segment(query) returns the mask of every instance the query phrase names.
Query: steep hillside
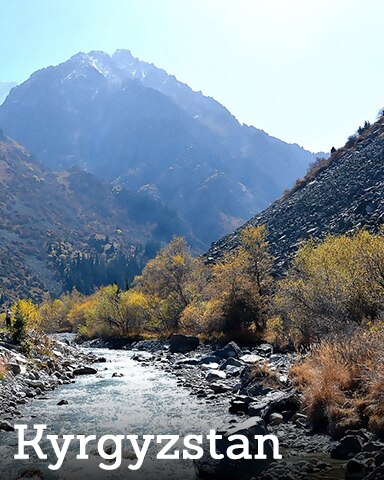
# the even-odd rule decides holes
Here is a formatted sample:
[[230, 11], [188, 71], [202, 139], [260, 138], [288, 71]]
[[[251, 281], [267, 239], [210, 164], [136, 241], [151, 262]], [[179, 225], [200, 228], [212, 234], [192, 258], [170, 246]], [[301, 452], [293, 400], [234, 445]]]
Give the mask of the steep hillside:
[[[67, 268], [76, 269], [77, 279], [85, 289], [91, 289], [95, 278], [92, 272], [79, 272], [90, 268], [90, 264], [81, 264], [87, 256], [92, 255], [92, 262], [97, 262], [99, 274], [102, 269], [101, 263], [108, 263], [119, 256], [120, 260], [129, 263], [130, 258], [134, 259], [132, 275], [137, 273], [141, 257], [146, 255], [145, 244], [149, 241], [168, 241], [174, 231], [188, 236], [188, 232], [179, 218], [171, 211], [145, 193], [133, 194], [123, 189], [113, 189], [107, 184], [87, 173], [77, 170], [56, 172], [45, 169], [23, 148], [0, 132], [0, 208], [1, 212], [0, 235], [0, 292], [6, 297], [25, 296], [39, 298], [45, 290], [56, 294], [62, 291], [66, 282], [73, 282], [74, 273]], [[146, 248], [154, 248], [150, 242]], [[81, 278], [84, 273], [88, 278]]]
[[[267, 209], [244, 225], [266, 225], [272, 251], [276, 258], [277, 266], [281, 269], [302, 240], [323, 237], [328, 234], [341, 234], [365, 227], [371, 231], [377, 231], [384, 222], [384, 117], [356, 138], [352, 137], [345, 147], [334, 152], [327, 163], [315, 176], [300, 184], [296, 191], [275, 202]], [[242, 227], [212, 244], [206, 255], [208, 261], [212, 262], [226, 251], [236, 248], [238, 237]]]
[[145, 189], [177, 212], [187, 223], [197, 238], [207, 245], [210, 241], [240, 225], [247, 218], [264, 208], [305, 172], [314, 155], [295, 145], [287, 144], [252, 127], [243, 126], [218, 102], [191, 89], [155, 66], [138, 60], [125, 49], [110, 56], [102, 52], [80, 53], [58, 66], [46, 68], [35, 73], [23, 84], [13, 89], [0, 109], [0, 126], [35, 154], [46, 165], [55, 169], [67, 169], [75, 165], [113, 183], [133, 191]]

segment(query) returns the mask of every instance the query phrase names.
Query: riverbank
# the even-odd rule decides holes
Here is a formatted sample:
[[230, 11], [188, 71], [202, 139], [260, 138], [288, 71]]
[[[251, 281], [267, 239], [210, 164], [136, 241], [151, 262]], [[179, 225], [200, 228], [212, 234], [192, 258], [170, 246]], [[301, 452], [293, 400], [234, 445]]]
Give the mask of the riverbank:
[[0, 357], [3, 368], [2, 377], [0, 381], [0, 431], [14, 431], [13, 420], [21, 415], [20, 409], [35, 398], [44, 399], [47, 393], [61, 386], [75, 381], [76, 376], [96, 372], [90, 365], [98, 360], [96, 356], [85, 352], [78, 347], [69, 345], [64, 342], [55, 339], [42, 336], [39, 342], [35, 343], [28, 355], [22, 352], [19, 346], [10, 343], [5, 333], [0, 335]]

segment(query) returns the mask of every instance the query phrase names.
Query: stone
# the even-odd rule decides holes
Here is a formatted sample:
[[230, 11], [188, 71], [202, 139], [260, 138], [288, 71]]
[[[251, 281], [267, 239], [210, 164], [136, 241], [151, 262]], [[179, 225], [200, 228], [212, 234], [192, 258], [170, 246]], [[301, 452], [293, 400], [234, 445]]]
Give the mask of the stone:
[[303, 414], [299, 413], [297, 413], [292, 416], [292, 420], [297, 427], [305, 428], [307, 424], [308, 420], [307, 416]]
[[282, 414], [278, 413], [272, 413], [269, 417], [269, 425], [274, 426], [280, 425], [284, 421], [283, 416]]
[[201, 357], [198, 361], [199, 364], [204, 364], [217, 363], [218, 359], [216, 356], [212, 355], [208, 355], [208, 356]]
[[366, 476], [368, 472], [368, 470], [367, 466], [364, 462], [358, 461], [354, 459], [352, 459], [347, 462], [345, 479], [348, 480], [363, 480]]
[[257, 363], [261, 361], [265, 361], [265, 358], [260, 356], [261, 355], [253, 354], [245, 354], [247, 355], [242, 355], [240, 358], [241, 361], [246, 363], [248, 364], [252, 364]]
[[384, 465], [384, 448], [383, 450], [378, 452], [375, 456], [374, 458], [375, 462], [375, 465], [378, 466]]
[[233, 366], [229, 365], [225, 371], [226, 372], [228, 376], [234, 377], [239, 376], [241, 372], [241, 368]]
[[69, 403], [68, 401], [63, 399], [64, 400], [60, 400], [57, 404], [59, 406], [68, 405]]
[[185, 358], [178, 360], [173, 364], [182, 366], [185, 365], [191, 365], [195, 366], [200, 364], [199, 363], [198, 359], [194, 358]]
[[119, 378], [124, 377], [124, 374], [119, 372], [115, 372], [112, 374], [112, 378]]
[[239, 368], [244, 366], [244, 363], [241, 361], [233, 357], [229, 357], [231, 358], [226, 359], [224, 363], [222, 364], [220, 368], [221, 370], [225, 370], [229, 367], [239, 367]]
[[7, 364], [7, 368], [15, 375], [17, 375], [21, 373], [21, 367], [15, 362], [10, 362]]
[[37, 389], [45, 390], [45, 386], [43, 382], [39, 380], [31, 380], [27, 379], [26, 382], [27, 385], [32, 388]]
[[226, 359], [232, 357], [239, 357], [242, 353], [242, 352], [239, 346], [233, 341], [224, 346], [223, 348], [216, 351], [215, 354], [217, 357]]
[[74, 376], [75, 375], [92, 375], [97, 373], [97, 370], [94, 368], [92, 367], [82, 366], [77, 368], [73, 371]]
[[4, 420], [1, 420], [0, 423], [0, 431], [3, 431], [10, 432], [15, 430], [13, 425], [11, 425], [8, 421]]
[[184, 335], [180, 334], [173, 334], [169, 339], [170, 349], [169, 347], [171, 353], [185, 353], [196, 350], [199, 345], [199, 340], [197, 337]]
[[229, 412], [231, 413], [246, 412], [248, 408], [248, 404], [246, 402], [239, 400], [232, 400], [229, 408]]
[[363, 447], [363, 442], [360, 436], [355, 435], [355, 436], [350, 435], [343, 438], [340, 441], [336, 446], [332, 448], [331, 453], [330, 451], [331, 458], [335, 459], [344, 460], [350, 459], [358, 453], [362, 451]]
[[220, 366], [218, 363], [210, 363], [208, 364], [202, 364], [201, 367], [202, 370], [218, 370]]
[[253, 402], [248, 405], [247, 413], [252, 417], [257, 416], [261, 416], [268, 405], [270, 401], [266, 398], [260, 398], [262, 399]]
[[263, 344], [262, 344], [256, 347], [256, 350], [261, 353], [265, 355], [268, 355], [273, 354], [273, 346], [270, 344], [265, 344], [267, 343]]
[[206, 380], [209, 382], [211, 382], [224, 379], [226, 378], [226, 376], [225, 372], [218, 370], [209, 370], [206, 376]]
[[229, 386], [224, 385], [220, 383], [211, 383], [209, 386], [209, 387], [215, 394], [219, 394], [228, 392], [232, 390], [233, 389]]

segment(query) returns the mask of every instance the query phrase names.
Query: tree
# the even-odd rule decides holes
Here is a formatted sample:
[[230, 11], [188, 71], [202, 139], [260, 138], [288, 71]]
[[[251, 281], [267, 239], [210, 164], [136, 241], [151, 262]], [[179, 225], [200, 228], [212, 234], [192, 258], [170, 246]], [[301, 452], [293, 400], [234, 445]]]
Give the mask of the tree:
[[262, 327], [265, 328], [265, 320], [268, 301], [272, 286], [273, 280], [272, 281], [273, 258], [269, 251], [269, 245], [266, 238], [267, 233], [265, 226], [259, 226], [253, 227], [251, 226], [244, 229], [241, 233], [240, 244], [247, 256], [247, 267], [248, 273], [255, 283], [256, 289], [256, 294], [260, 303], [260, 313], [263, 323]]
[[26, 333], [26, 320], [24, 315], [22, 309], [21, 301], [18, 301], [13, 307], [13, 311], [12, 334], [12, 341], [17, 345], [21, 345], [25, 339]]
[[210, 298], [220, 301], [222, 306], [222, 314], [225, 320], [224, 325], [225, 331], [252, 326], [259, 332], [264, 331], [269, 303], [269, 299], [272, 282], [272, 258], [268, 250], [268, 243], [266, 239], [266, 229], [262, 226], [249, 226], [240, 233], [240, 245], [236, 251], [228, 252], [222, 258], [212, 269], [212, 279], [209, 285]]
[[41, 317], [40, 312], [38, 306], [34, 304], [31, 300], [21, 299], [23, 300], [18, 300], [12, 308], [14, 319], [16, 314], [20, 314], [20, 319], [22, 316], [24, 323], [26, 330], [36, 330], [40, 329], [41, 323]]
[[201, 260], [194, 260], [185, 239], [181, 237], [174, 237], [170, 243], [159, 251], [155, 258], [149, 261], [143, 270], [142, 275], [135, 279], [135, 286], [142, 292], [151, 299], [151, 303], [161, 316], [161, 320], [164, 327], [172, 330], [177, 328], [180, 315], [184, 308], [201, 294], [206, 281], [206, 269]]

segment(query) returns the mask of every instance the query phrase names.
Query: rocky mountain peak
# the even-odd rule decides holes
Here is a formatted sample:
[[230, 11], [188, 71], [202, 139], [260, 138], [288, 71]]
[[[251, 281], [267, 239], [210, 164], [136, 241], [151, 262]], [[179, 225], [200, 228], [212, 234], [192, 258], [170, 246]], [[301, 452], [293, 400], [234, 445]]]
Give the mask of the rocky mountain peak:
[[40, 70], [12, 91], [0, 109], [0, 126], [50, 168], [64, 170], [77, 166], [115, 185], [136, 192], [147, 185], [153, 185], [158, 199], [184, 220], [200, 244], [208, 243], [238, 225], [274, 200], [302, 174], [315, 156], [310, 152], [272, 137], [259, 129], [242, 126], [226, 108], [213, 99], [194, 91], [188, 86], [154, 65], [138, 60], [127, 50], [120, 50], [111, 55], [100, 51], [80, 52], [61, 64]]

